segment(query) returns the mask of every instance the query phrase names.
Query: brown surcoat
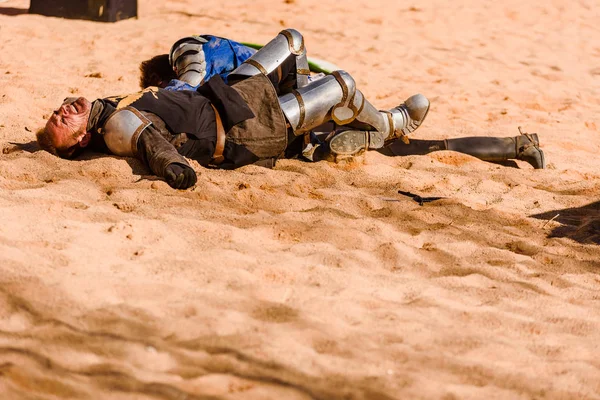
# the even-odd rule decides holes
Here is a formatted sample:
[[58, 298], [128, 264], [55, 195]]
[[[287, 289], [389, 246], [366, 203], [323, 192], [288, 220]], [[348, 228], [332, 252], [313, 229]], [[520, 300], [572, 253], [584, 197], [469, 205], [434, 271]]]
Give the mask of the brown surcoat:
[[157, 175], [164, 177], [165, 168], [171, 163], [188, 164], [183, 156], [197, 160], [202, 166], [208, 166], [215, 149], [216, 135], [215, 108], [219, 114], [226, 132], [226, 142], [224, 152], [225, 161], [218, 167], [229, 169], [237, 168], [244, 165], [273, 160], [283, 155], [288, 144], [288, 135], [285, 118], [279, 104], [276, 91], [269, 79], [262, 75], [256, 75], [228, 87], [218, 75], [199, 88], [197, 92], [172, 92], [159, 89], [149, 89], [136, 94], [97, 100], [94, 104], [88, 128], [95, 136], [93, 143], [97, 144], [96, 148], [106, 150], [101, 135], [103, 125], [112, 113], [123, 106], [133, 107], [145, 114], [154, 123], [142, 133], [138, 143], [139, 156]]

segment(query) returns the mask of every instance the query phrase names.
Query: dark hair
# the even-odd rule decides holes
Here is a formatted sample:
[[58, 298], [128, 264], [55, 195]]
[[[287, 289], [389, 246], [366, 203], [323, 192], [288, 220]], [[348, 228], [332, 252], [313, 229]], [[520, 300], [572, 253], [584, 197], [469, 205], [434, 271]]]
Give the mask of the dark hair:
[[165, 87], [171, 79], [175, 79], [177, 77], [170, 64], [168, 54], [163, 54], [154, 57], [141, 63], [139, 68], [140, 70], [140, 87], [144, 89], [151, 86]]

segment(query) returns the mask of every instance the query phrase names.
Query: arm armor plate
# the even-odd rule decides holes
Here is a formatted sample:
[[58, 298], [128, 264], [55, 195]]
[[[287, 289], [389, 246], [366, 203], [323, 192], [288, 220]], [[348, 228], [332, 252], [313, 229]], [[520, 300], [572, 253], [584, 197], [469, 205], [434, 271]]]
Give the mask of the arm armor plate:
[[139, 137], [144, 129], [151, 125], [151, 121], [135, 108], [131, 107], [125, 107], [114, 112], [107, 120], [102, 130], [105, 142], [110, 151], [117, 156], [126, 157], [133, 157], [137, 156], [137, 145]]
[[197, 86], [201, 84], [206, 75], [207, 69], [203, 46], [208, 40], [200, 36], [190, 36], [178, 40], [172, 47], [169, 53], [169, 61], [179, 80], [183, 81], [193, 86]]

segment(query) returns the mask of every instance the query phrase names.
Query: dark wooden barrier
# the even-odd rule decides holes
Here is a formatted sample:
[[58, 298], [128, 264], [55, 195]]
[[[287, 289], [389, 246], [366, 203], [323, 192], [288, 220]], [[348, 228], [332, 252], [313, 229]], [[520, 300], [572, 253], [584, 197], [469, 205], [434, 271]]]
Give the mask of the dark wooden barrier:
[[29, 12], [49, 16], [77, 19], [83, 19], [107, 22], [113, 22], [130, 18], [137, 17], [137, 0], [30, 0], [30, 5]]

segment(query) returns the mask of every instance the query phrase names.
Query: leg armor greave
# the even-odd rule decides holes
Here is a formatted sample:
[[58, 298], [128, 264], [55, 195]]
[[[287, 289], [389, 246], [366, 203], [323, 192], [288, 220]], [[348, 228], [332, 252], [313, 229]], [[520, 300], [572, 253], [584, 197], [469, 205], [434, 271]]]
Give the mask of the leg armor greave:
[[173, 69], [177, 75], [179, 80], [183, 81], [193, 86], [198, 86], [202, 81], [206, 74], [206, 65], [203, 45], [208, 41], [200, 36], [191, 36], [178, 40], [172, 47], [169, 54], [169, 60]]
[[379, 112], [366, 100], [361, 92], [357, 90], [354, 79], [345, 71], [334, 71], [332, 74], [315, 81], [304, 87], [279, 97], [279, 101], [283, 111], [296, 135], [299, 135], [316, 127], [332, 119], [337, 125], [347, 125], [355, 121], [369, 125], [387, 135], [390, 126], [383, 114]]
[[337, 122], [349, 123], [355, 119], [357, 110], [352, 101], [356, 92], [355, 83], [351, 76], [343, 71], [335, 71], [334, 74], [325, 77], [280, 97], [279, 101], [283, 111], [297, 136], [318, 126], [332, 118]]
[[[294, 56], [296, 66], [295, 71], [296, 75], [297, 87], [299, 88], [307, 85], [310, 73], [303, 36], [297, 31], [293, 29], [287, 29], [282, 31], [272, 40], [236, 69], [232, 73], [232, 75], [243, 76], [253, 76], [260, 73], [267, 75], [276, 70], [281, 75], [281, 65], [289, 56]], [[284, 78], [280, 76], [280, 81]]]

